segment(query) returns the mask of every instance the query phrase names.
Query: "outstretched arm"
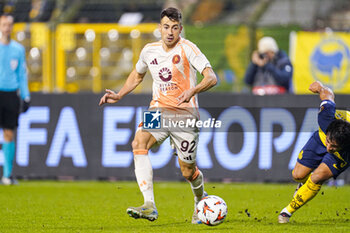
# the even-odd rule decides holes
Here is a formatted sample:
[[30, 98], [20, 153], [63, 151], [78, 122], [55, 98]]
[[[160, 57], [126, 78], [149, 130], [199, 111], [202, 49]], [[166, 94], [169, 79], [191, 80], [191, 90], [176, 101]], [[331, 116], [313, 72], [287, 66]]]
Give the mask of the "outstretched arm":
[[189, 102], [192, 97], [196, 94], [207, 90], [216, 85], [217, 81], [216, 75], [215, 74], [211, 67], [207, 67], [203, 70], [202, 74], [204, 77], [200, 83], [195, 86], [195, 87], [188, 90], [185, 90], [178, 98], [178, 105], [179, 105], [185, 102], [185, 103]]
[[311, 92], [319, 94], [321, 100], [332, 100], [330, 101], [334, 102], [334, 95], [333, 91], [329, 88], [325, 86], [320, 82], [318, 81], [314, 81], [309, 87], [309, 89]]
[[139, 73], [134, 69], [130, 74], [127, 79], [124, 85], [121, 90], [117, 93], [114, 92], [108, 89], [106, 89], [106, 93], [104, 95], [100, 100], [99, 104], [100, 106], [106, 103], [115, 103], [117, 102], [126, 95], [135, 89], [142, 81], [146, 73], [142, 74]]

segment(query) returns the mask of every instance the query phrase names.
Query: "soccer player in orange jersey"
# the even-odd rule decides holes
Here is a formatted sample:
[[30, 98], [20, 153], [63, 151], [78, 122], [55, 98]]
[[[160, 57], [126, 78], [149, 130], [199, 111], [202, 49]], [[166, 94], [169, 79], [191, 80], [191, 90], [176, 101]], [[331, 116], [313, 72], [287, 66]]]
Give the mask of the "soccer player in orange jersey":
[[[161, 41], [148, 44], [142, 50], [138, 61], [135, 68], [130, 74], [121, 90], [117, 93], [107, 89], [100, 101], [100, 105], [107, 103], [116, 103], [127, 94], [135, 89], [142, 81], [148, 68], [150, 70], [153, 80], [153, 96], [150, 106], [151, 109], [158, 108], [168, 108], [177, 110], [198, 109], [197, 94], [207, 90], [216, 85], [217, 79], [208, 60], [201, 52], [196, 45], [180, 36], [180, 34], [183, 28], [181, 22], [182, 15], [178, 9], [170, 7], [161, 12], [159, 28], [161, 35]], [[154, 199], [153, 186], [153, 173], [151, 163], [148, 155], [148, 151], [152, 146], [162, 142], [169, 136], [177, 151], [178, 159], [182, 174], [189, 182], [193, 191], [196, 205], [205, 194], [204, 189], [203, 175], [196, 165], [196, 153], [198, 141], [198, 129], [194, 128], [181, 131], [164, 130], [159, 132], [155, 131], [148, 131], [142, 130], [140, 126], [135, 135], [132, 145], [134, 156], [135, 173], [138, 184], [144, 198], [144, 205], [137, 207], [131, 207], [127, 209], [127, 213], [134, 218], [143, 218], [153, 221], [159, 218]], [[197, 84], [196, 72], [199, 71], [204, 77], [201, 82]], [[195, 211], [192, 218], [193, 225], [200, 222]]]

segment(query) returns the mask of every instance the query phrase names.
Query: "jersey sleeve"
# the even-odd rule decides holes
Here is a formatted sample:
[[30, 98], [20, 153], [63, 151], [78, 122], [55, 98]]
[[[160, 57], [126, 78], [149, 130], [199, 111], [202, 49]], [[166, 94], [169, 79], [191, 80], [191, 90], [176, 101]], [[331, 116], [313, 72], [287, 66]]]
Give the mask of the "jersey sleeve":
[[28, 87], [27, 71], [25, 53], [25, 49], [22, 47], [21, 46], [20, 56], [17, 70], [17, 74], [19, 82], [20, 95], [22, 100], [30, 98], [30, 93]]
[[325, 100], [321, 102], [318, 115], [318, 122], [319, 126], [324, 133], [325, 133], [327, 128], [331, 122], [335, 119], [335, 113], [336, 109], [335, 108], [336, 106], [334, 102], [329, 100]]
[[146, 73], [148, 68], [147, 63], [145, 59], [145, 52], [146, 54], [145, 48], [143, 48], [140, 54], [138, 62], [137, 62], [135, 67], [136, 71], [140, 74], [142, 74]]
[[186, 41], [185, 45], [186, 45], [187, 54], [190, 64], [201, 74], [206, 67], [211, 67], [210, 63], [206, 57], [199, 49], [196, 45], [189, 41]]

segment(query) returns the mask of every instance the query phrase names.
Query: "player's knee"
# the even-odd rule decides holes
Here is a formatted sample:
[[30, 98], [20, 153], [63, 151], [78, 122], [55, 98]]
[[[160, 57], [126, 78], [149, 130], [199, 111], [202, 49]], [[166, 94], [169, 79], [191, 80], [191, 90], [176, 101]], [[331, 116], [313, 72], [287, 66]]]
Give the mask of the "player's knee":
[[318, 184], [322, 184], [329, 179], [333, 177], [333, 175], [327, 171], [319, 171], [319, 170], [315, 172], [311, 175], [311, 179], [313, 183]]
[[146, 143], [141, 141], [138, 139], [134, 139], [132, 142], [132, 148], [133, 150], [138, 149], [146, 149], [147, 144]]
[[293, 170], [292, 172], [292, 176], [295, 181], [297, 182], [301, 182], [306, 178], [308, 174], [302, 173], [303, 172], [298, 172], [298, 170]]
[[131, 144], [132, 145], [132, 149], [140, 149], [138, 148], [139, 144], [138, 141], [134, 139]]

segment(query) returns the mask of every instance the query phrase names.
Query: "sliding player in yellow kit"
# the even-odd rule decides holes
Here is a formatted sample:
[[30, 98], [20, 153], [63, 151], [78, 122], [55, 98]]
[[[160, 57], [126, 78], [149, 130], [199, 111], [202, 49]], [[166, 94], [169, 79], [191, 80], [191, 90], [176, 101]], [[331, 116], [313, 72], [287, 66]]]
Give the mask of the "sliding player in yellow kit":
[[[201, 52], [196, 45], [180, 36], [182, 29], [181, 19], [182, 17], [180, 11], [175, 8], [167, 8], [161, 12], [161, 20], [159, 25], [159, 29], [161, 33], [161, 40], [157, 42], [147, 44], [142, 50], [138, 61], [135, 68], [130, 74], [121, 90], [117, 93], [110, 90], [106, 90], [106, 94], [100, 99], [100, 105], [107, 103], [116, 103], [127, 94], [136, 88], [142, 81], [148, 68], [150, 70], [153, 80], [153, 98], [150, 104], [150, 109], [161, 108], [168, 108], [181, 111], [191, 109], [196, 111], [198, 109], [197, 94], [207, 90], [216, 85], [217, 79], [208, 60]], [[148, 151], [152, 146], [161, 143], [169, 136], [177, 151], [178, 159], [182, 174], [190, 183], [194, 195], [195, 205], [206, 194], [204, 191], [204, 180], [202, 172], [196, 167], [196, 154], [198, 142], [198, 129], [194, 128], [178, 131], [165, 130], [159, 131], [149, 131], [143, 130], [141, 125], [135, 135], [132, 145], [134, 156], [135, 173], [138, 184], [144, 198], [144, 204], [139, 207], [129, 207], [126, 212], [135, 219], [142, 218], [152, 221], [158, 219], [158, 214], [155, 203], [153, 189], [153, 172], [150, 160], [148, 155]], [[197, 84], [196, 72], [199, 71], [204, 77], [201, 82]], [[196, 224], [200, 222], [195, 211], [192, 217], [192, 223]]]
[[332, 177], [336, 179], [339, 175], [349, 167], [350, 157], [350, 112], [342, 110], [336, 110], [335, 106], [334, 97], [332, 90], [317, 81], [311, 84], [309, 88], [311, 92], [319, 94], [321, 101], [318, 117], [319, 130], [314, 133], [305, 145], [299, 154], [297, 161], [292, 173], [294, 181], [300, 182], [292, 200], [281, 212], [278, 217], [278, 223], [288, 223], [291, 216], [296, 211], [317, 195], [323, 183]]

